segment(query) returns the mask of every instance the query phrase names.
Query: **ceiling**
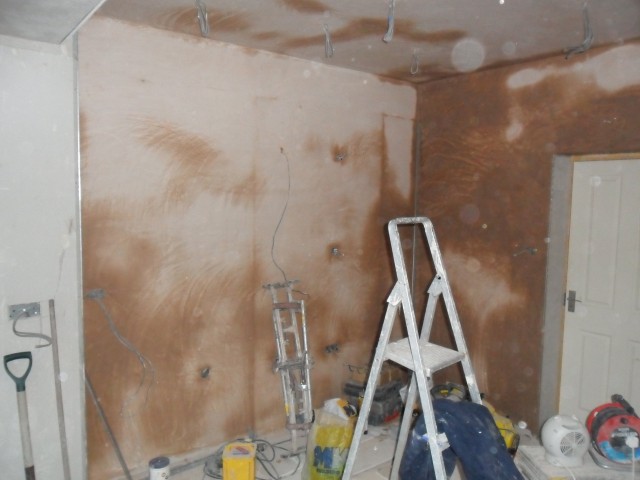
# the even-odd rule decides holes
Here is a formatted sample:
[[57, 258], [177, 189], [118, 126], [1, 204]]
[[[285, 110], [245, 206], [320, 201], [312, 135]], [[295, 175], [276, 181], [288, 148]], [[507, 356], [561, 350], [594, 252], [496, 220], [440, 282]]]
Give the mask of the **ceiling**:
[[63, 42], [69, 35], [73, 34], [82, 23], [88, 19], [104, 0], [0, 0], [0, 35], [15, 37], [42, 42], [58, 44]]
[[59, 44], [96, 10], [98, 14], [134, 23], [310, 60], [345, 68], [376, 74], [394, 79], [419, 83], [458, 74], [551, 56], [567, 56], [565, 49], [577, 47], [576, 56], [583, 50], [640, 38], [640, 0], [105, 0], [0, 0], [0, 34]]

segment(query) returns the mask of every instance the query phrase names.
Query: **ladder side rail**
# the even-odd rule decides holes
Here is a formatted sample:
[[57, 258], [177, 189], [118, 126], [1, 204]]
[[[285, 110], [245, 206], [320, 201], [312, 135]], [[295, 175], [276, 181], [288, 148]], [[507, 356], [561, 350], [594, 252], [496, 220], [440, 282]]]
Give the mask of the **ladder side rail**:
[[282, 327], [282, 319], [280, 315], [280, 311], [274, 308], [273, 313], [274, 332], [276, 339], [277, 355], [276, 366], [278, 369], [282, 366], [286, 364], [289, 359], [287, 354], [286, 347], [286, 342], [285, 333]]
[[[413, 407], [416, 401], [417, 391], [416, 373], [412, 372], [411, 378], [405, 401], [405, 409], [402, 418], [395, 450], [394, 456], [392, 461], [391, 480], [397, 480], [401, 463], [403, 453], [406, 447], [413, 417]], [[428, 290], [429, 294], [421, 331], [420, 336], [421, 341], [425, 341], [429, 338], [432, 325], [438, 300], [441, 293], [441, 278], [437, 275], [432, 282]]]
[[290, 429], [294, 429], [303, 432], [311, 427], [312, 415], [310, 391], [305, 382], [306, 373], [304, 369], [304, 365], [300, 364], [300, 366], [292, 369], [291, 375], [293, 379], [291, 387], [293, 394], [294, 402], [294, 411], [292, 416], [294, 419], [294, 423], [290, 425]]
[[273, 284], [265, 285], [265, 288], [268, 288], [271, 296], [272, 302], [272, 319], [277, 350], [277, 355], [275, 365], [277, 372], [277, 366], [280, 362], [281, 355], [280, 348], [280, 338], [281, 336], [279, 328], [280, 323], [279, 318], [279, 311], [273, 307], [278, 301], [277, 291]]
[[302, 350], [303, 360], [304, 384], [305, 420], [305, 422], [310, 423], [313, 418], [313, 408], [311, 394], [311, 377], [310, 373], [311, 365], [311, 361], [308, 344], [305, 307], [304, 301], [301, 300], [301, 319], [303, 352]]
[[294, 296], [293, 295], [293, 286], [292, 288], [293, 282], [288, 282], [286, 286], [286, 290], [287, 298], [289, 302], [294, 302], [295, 300]]
[[281, 377], [284, 403], [285, 403], [285, 415], [287, 419], [287, 425], [295, 423], [295, 393], [292, 387], [291, 372], [287, 363], [289, 359], [286, 352], [285, 339], [280, 318], [280, 312], [276, 309], [274, 312], [274, 322], [276, 333], [276, 340], [278, 356], [276, 363], [276, 368]]
[[[444, 268], [440, 251], [431, 219], [424, 217], [402, 217], [390, 221], [388, 228], [396, 272], [398, 279], [408, 287], [409, 283], [404, 262], [399, 236], [398, 225], [408, 225], [421, 223], [423, 226], [427, 242], [434, 264], [436, 270], [436, 274], [428, 290], [430, 295], [424, 319], [430, 319], [429, 323], [423, 321], [421, 339], [427, 340], [430, 334], [436, 303], [429, 303], [434, 296], [437, 297], [444, 292], [446, 287], [448, 287], [448, 279]], [[433, 311], [429, 307], [433, 307]]]
[[[421, 398], [421, 404], [423, 411], [423, 418], [425, 422], [426, 430], [428, 438], [429, 447], [436, 480], [448, 480], [441, 448], [438, 441], [438, 432], [433, 405], [430, 397], [422, 395], [423, 391], [429, 391], [425, 374], [416, 375], [416, 376]], [[431, 376], [430, 371], [427, 375]]]
[[461, 323], [458, 316], [455, 304], [449, 285], [447, 284], [444, 289], [443, 296], [444, 301], [449, 318], [456, 345], [456, 349], [463, 355], [461, 362], [467, 386], [471, 399], [475, 403], [482, 404], [482, 400], [468, 349], [463, 333]]
[[306, 322], [306, 318], [305, 305], [303, 299], [300, 302], [301, 325], [302, 341], [302, 350], [305, 354], [309, 351], [308, 344], [308, 334]]
[[462, 364], [466, 382], [472, 402], [482, 404], [482, 401], [471, 362], [470, 362], [468, 349], [465, 341], [450, 285], [444, 265], [432, 222], [428, 219], [423, 222], [425, 233], [435, 267], [437, 272], [442, 278], [442, 293], [457, 349], [463, 356]]
[[404, 263], [404, 256], [402, 251], [399, 233], [397, 224], [393, 221], [391, 221], [388, 228], [393, 258], [396, 272], [398, 292], [402, 303], [403, 316], [405, 320], [405, 324], [407, 331], [407, 335], [411, 353], [414, 363], [414, 373], [424, 372], [424, 367], [419, 346], [419, 338], [414, 307], [409, 287], [409, 283]]
[[406, 397], [404, 410], [401, 421], [391, 466], [390, 480], [396, 480], [398, 479], [402, 458], [408, 439], [410, 433], [413, 416], [413, 406], [415, 403], [417, 396], [417, 388], [416, 373], [412, 372], [409, 386]]
[[[307, 412], [311, 404], [310, 391], [307, 385], [309, 375], [305, 360], [305, 351], [303, 351], [303, 346], [304, 342], [300, 340], [300, 332], [296, 314], [300, 310], [301, 302], [294, 302], [300, 305], [295, 309], [287, 309], [290, 321], [290, 327], [288, 330], [290, 340], [292, 338], [295, 346], [294, 361], [296, 361], [295, 372], [290, 372], [290, 389], [292, 390], [293, 408], [292, 416], [296, 424], [299, 422], [298, 414], [303, 414], [305, 423], [310, 420], [311, 414]], [[296, 374], [299, 374], [299, 378]]]
[[285, 412], [285, 416], [287, 420], [287, 426], [295, 423], [295, 396], [293, 391], [291, 388], [291, 382], [290, 373], [288, 369], [281, 369], [279, 373], [280, 373], [282, 385], [284, 401]]
[[[409, 344], [414, 366], [413, 370], [416, 377], [423, 412], [434, 471], [437, 480], [447, 480], [442, 453], [438, 444], [438, 432], [430, 396], [430, 389], [426, 377], [431, 377], [431, 372], [427, 372], [423, 363], [419, 343], [419, 338], [413, 302], [411, 297], [398, 228], [398, 222], [391, 221], [388, 228], [393, 257], [401, 295], [403, 312], [407, 331]], [[426, 219], [423, 223], [426, 231], [427, 225], [431, 226], [431, 222]], [[413, 223], [415, 219], [406, 219], [403, 223]]]
[[263, 288], [267, 288], [269, 289], [272, 300], [273, 305], [274, 304], [278, 302], [277, 291], [277, 290], [273, 284], [270, 284], [263, 286]]
[[[401, 299], [404, 319], [407, 332], [408, 341], [414, 365], [414, 372], [419, 377], [424, 377], [425, 369], [420, 351], [418, 330], [417, 327], [414, 307], [409, 288], [409, 284], [407, 274], [404, 265], [404, 258], [401, 246], [397, 222], [391, 221], [388, 228], [394, 263], [398, 280], [398, 292]], [[418, 383], [421, 399], [424, 401], [421, 385], [420, 378], [418, 378]], [[404, 219], [406, 224], [408, 219]]]
[[350, 480], [361, 439], [368, 425], [368, 419], [383, 363], [385, 362], [385, 351], [389, 340], [400, 303], [400, 299], [397, 293], [398, 287], [397, 282], [387, 300], [388, 303], [379, 339], [371, 366], [363, 400], [356, 423], [349, 451], [347, 457], [342, 477], [342, 480]]
[[302, 300], [296, 300], [293, 295], [292, 284], [293, 283], [289, 282], [286, 287], [286, 293], [289, 303], [294, 303], [300, 306], [296, 309], [289, 309], [290, 321], [290, 325], [294, 333], [296, 352], [301, 353], [303, 346], [301, 343], [299, 333], [299, 326], [297, 317], [296, 310], [301, 311], [302, 307]]
[[288, 309], [289, 319], [289, 323], [294, 340], [296, 352], [300, 355], [302, 351], [303, 346], [300, 337], [300, 329], [296, 313], [296, 309], [290, 308], [292, 309]]
[[[311, 424], [313, 420], [313, 411], [311, 393], [311, 387], [307, 384], [302, 385], [303, 393], [303, 402], [304, 410], [303, 414], [305, 419], [303, 419], [305, 424]], [[306, 378], [309, 378], [308, 374]]]
[[[398, 226], [398, 222], [392, 220], [388, 226], [388, 235], [389, 235], [397, 281], [400, 284], [408, 291], [409, 289], [409, 282], [405, 266], [405, 260], [402, 250]], [[406, 319], [409, 312], [404, 311], [404, 315]], [[413, 313], [413, 305], [411, 305], [411, 310]], [[415, 320], [415, 312], [413, 317]]]
[[[411, 316], [405, 314], [405, 318], [409, 344], [414, 365], [414, 374], [416, 378], [426, 429], [435, 476], [436, 480], [447, 480], [447, 477], [442, 452], [438, 443], [438, 434], [436, 421], [430, 394], [430, 388], [431, 372], [426, 370], [422, 360], [419, 343], [417, 327], [415, 321], [415, 317], [412, 312]], [[403, 311], [406, 305], [413, 313], [413, 306], [407, 289], [403, 295]]]
[[[286, 285], [276, 284], [270, 284], [269, 288], [272, 294], [272, 300], [274, 305], [273, 310], [273, 314], [274, 330], [276, 334], [276, 342], [278, 354], [277, 366], [285, 365], [290, 359], [286, 347], [287, 340], [285, 332], [285, 329], [291, 332], [294, 339], [297, 356], [296, 360], [300, 358], [301, 347], [296, 319], [295, 310], [299, 307], [286, 309], [286, 315], [279, 306], [281, 303], [278, 297], [278, 288], [286, 287], [287, 291], [287, 300], [291, 303], [301, 303], [293, 300], [290, 290], [291, 288], [290, 283]], [[283, 322], [288, 322], [288, 325], [284, 327]]]
[[[295, 308], [289, 308], [285, 311], [288, 316], [288, 324], [286, 328], [290, 339], [293, 338], [295, 349], [295, 357], [293, 360], [301, 362], [300, 366], [286, 368], [287, 374], [288, 387], [287, 392], [288, 400], [287, 404], [289, 425], [294, 427], [299, 424], [299, 419], [298, 414], [302, 413], [304, 418], [304, 423], [310, 423], [312, 418], [311, 404], [312, 405], [310, 385], [308, 385], [309, 373], [305, 359], [305, 351], [303, 351], [303, 346], [305, 342], [300, 340], [300, 331], [299, 324], [297, 320], [297, 312], [301, 314], [302, 319], [304, 319], [304, 305], [302, 301], [295, 300], [292, 293], [291, 283], [286, 284], [286, 295], [288, 303], [297, 305]], [[286, 361], [292, 360], [287, 353], [286, 344], [287, 340], [282, 323], [280, 321], [279, 326], [282, 333], [282, 349]], [[290, 428], [292, 436], [292, 442], [295, 442], [295, 428]], [[299, 378], [295, 375], [299, 373]]]
[[301, 301], [301, 322], [302, 344], [302, 351], [303, 363], [307, 376], [306, 381], [309, 386], [311, 385], [310, 380], [309, 373], [311, 366], [311, 359], [309, 351], [308, 338], [308, 332], [306, 322], [306, 317], [305, 306], [304, 301]]
[[420, 336], [420, 340], [427, 341], [430, 337], [431, 329], [432, 327], [438, 300], [442, 292], [442, 278], [440, 275], [436, 275], [428, 289], [429, 294], [422, 325]]
[[[284, 366], [288, 360], [285, 344], [285, 337], [282, 326], [282, 319], [280, 309], [272, 308], [272, 314], [277, 352], [276, 369], [280, 375], [281, 380], [285, 411], [285, 415], [288, 425], [295, 423], [295, 394], [291, 387], [291, 375], [289, 369]], [[279, 303], [278, 291], [275, 285], [271, 284], [268, 286], [272, 296], [273, 305]]]
[[482, 404], [482, 399], [479, 390], [468, 350], [456, 309], [455, 304], [449, 285], [447, 284], [443, 293], [443, 296], [452, 327], [452, 329], [457, 348], [464, 356], [461, 361], [468, 389], [471, 399], [474, 403]]
[[[284, 333], [282, 327], [282, 319], [280, 310], [276, 307], [272, 307], [272, 318], [277, 350], [276, 369], [279, 370], [279, 366], [283, 364], [287, 361], [286, 349], [284, 348], [285, 342]], [[268, 287], [270, 291], [273, 305], [279, 303], [278, 294], [275, 284], [269, 284]]]

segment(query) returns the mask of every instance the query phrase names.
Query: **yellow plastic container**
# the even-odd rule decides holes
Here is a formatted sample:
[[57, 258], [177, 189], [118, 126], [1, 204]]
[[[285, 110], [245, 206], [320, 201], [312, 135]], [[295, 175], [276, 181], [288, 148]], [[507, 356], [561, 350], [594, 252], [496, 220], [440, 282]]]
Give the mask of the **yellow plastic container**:
[[492, 415], [497, 427], [501, 434], [510, 453], [515, 454], [519, 445], [519, 436], [512, 422], [509, 418], [498, 413], [492, 405], [485, 400], [483, 400], [483, 404], [488, 408]]
[[251, 443], [237, 442], [229, 443], [224, 449], [223, 454], [223, 480], [255, 480], [255, 457], [256, 449], [255, 444]]

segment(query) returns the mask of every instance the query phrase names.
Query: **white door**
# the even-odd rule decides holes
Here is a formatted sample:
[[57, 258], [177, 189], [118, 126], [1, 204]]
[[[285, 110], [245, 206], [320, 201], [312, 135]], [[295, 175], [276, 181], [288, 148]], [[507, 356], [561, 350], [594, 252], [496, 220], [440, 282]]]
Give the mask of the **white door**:
[[566, 293], [570, 296], [575, 292], [575, 309], [568, 300], [565, 310], [559, 413], [576, 415], [582, 420], [598, 405], [609, 402], [612, 394], [621, 394], [640, 411], [640, 171], [640, 160], [577, 161], [574, 167], [567, 281]]

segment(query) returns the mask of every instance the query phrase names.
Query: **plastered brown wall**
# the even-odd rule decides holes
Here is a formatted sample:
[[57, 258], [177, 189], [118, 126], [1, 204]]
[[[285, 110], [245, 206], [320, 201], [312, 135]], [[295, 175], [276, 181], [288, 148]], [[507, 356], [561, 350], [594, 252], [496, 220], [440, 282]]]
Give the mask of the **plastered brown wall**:
[[[312, 390], [315, 406], [341, 394], [347, 364], [366, 365], [375, 342], [387, 292], [393, 281], [387, 258], [384, 226], [392, 216], [410, 214], [411, 196], [410, 174], [415, 102], [414, 87], [389, 84], [369, 76], [211, 42], [97, 18], [85, 25], [80, 40], [80, 80], [84, 291], [104, 290], [102, 301], [120, 335], [145, 356], [144, 362], [117, 339], [106, 314], [94, 298], [85, 300], [85, 338], [86, 368], [130, 468], [143, 468], [155, 455], [177, 455], [215, 446], [251, 431], [261, 434], [284, 428], [285, 418], [279, 378], [272, 370], [276, 350], [271, 317], [271, 301], [262, 284], [297, 278], [305, 302], [312, 358]], [[90, 478], [104, 479], [122, 472], [90, 399], [87, 420]], [[339, 351], [327, 353], [324, 348], [337, 343]]]
[[[423, 85], [419, 88], [418, 115], [421, 137], [419, 177], [416, 181], [420, 212], [432, 218], [436, 228], [481, 389], [495, 406], [515, 419], [526, 419], [535, 429], [537, 425], [541, 370], [543, 310], [552, 159], [554, 155], [632, 152], [640, 151], [639, 126], [640, 78], [636, 59], [640, 48], [637, 43], [604, 50], [596, 50], [567, 60], [559, 57], [515, 67], [492, 70]], [[446, 330], [440, 324], [435, 331], [437, 337], [447, 340]]]

